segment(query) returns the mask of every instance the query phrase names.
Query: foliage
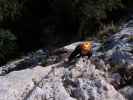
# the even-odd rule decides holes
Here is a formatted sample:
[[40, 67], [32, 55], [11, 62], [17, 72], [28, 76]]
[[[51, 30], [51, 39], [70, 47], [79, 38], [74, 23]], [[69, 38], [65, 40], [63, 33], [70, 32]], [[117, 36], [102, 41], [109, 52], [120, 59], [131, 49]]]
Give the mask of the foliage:
[[20, 9], [22, 8], [22, 4], [18, 1], [20, 0], [0, 0], [0, 21], [2, 21], [8, 18], [9, 18], [13, 20], [15, 20], [16, 16], [20, 15]]
[[105, 40], [113, 34], [119, 31], [120, 29], [119, 30], [119, 25], [117, 25], [112, 22], [113, 23], [109, 24], [105, 25], [106, 24], [101, 25], [99, 31], [97, 33], [97, 37], [100, 38], [100, 39], [102, 42], [107, 41]]
[[79, 3], [79, 9], [83, 15], [89, 18], [94, 18], [99, 20], [103, 18], [106, 18], [107, 17], [107, 13], [105, 12], [110, 11], [110, 12], [114, 10], [112, 9], [117, 9], [121, 7], [123, 7], [122, 0], [79, 0], [80, 5]]
[[17, 51], [17, 47], [16, 38], [11, 32], [7, 30], [2, 30], [1, 28], [0, 33], [0, 65], [4, 63], [8, 60], [12, 58], [16, 57], [17, 52], [15, 51]]
[[[99, 30], [99, 26], [104, 22], [101, 21], [105, 20], [105, 22], [108, 17], [108, 13], [111, 13], [116, 10], [119, 9], [123, 8], [124, 6], [122, 2], [122, 0], [78, 0], [78, 2], [75, 6], [77, 10], [80, 17], [79, 20], [80, 18], [80, 22], [78, 34], [82, 32], [89, 33], [87, 32], [92, 33], [94, 33]], [[112, 18], [111, 21], [113, 20]], [[108, 21], [109, 23], [109, 20]]]
[[131, 42], [133, 42], [133, 35], [132, 35], [128, 37], [128, 41]]

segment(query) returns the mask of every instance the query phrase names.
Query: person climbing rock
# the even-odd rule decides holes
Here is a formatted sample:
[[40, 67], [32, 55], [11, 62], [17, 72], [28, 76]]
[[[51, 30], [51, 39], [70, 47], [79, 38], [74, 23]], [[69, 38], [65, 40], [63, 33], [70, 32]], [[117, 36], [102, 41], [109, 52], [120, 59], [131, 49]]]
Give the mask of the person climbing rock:
[[88, 56], [89, 59], [92, 55], [92, 42], [91, 41], [87, 41], [85, 42], [84, 42], [78, 45], [75, 49], [70, 55], [68, 58], [68, 61], [72, 61], [74, 58], [79, 57]]

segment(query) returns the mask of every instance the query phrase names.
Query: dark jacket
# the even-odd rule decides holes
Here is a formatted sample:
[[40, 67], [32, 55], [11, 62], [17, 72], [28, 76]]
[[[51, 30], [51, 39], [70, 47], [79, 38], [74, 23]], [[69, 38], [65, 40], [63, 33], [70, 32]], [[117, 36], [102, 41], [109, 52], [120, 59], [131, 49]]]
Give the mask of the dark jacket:
[[71, 54], [68, 59], [70, 60], [68, 61], [71, 61], [75, 58], [83, 56], [81, 57], [85, 56], [89, 56], [87, 57], [90, 58], [92, 54], [92, 51], [87, 54], [88, 55], [84, 55], [81, 53], [81, 49], [79, 44]]

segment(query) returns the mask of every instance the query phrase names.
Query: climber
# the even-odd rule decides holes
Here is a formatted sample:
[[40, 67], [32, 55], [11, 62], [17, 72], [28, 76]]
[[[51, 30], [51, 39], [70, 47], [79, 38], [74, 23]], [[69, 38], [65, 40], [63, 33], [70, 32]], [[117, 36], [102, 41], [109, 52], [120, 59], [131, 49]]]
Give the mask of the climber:
[[92, 42], [91, 41], [88, 41], [84, 42], [78, 45], [75, 49], [71, 54], [68, 59], [68, 61], [72, 61], [73, 59], [77, 57], [82, 57], [80, 56], [84, 57], [82, 56], [88, 56], [88, 58], [90, 58], [92, 54]]

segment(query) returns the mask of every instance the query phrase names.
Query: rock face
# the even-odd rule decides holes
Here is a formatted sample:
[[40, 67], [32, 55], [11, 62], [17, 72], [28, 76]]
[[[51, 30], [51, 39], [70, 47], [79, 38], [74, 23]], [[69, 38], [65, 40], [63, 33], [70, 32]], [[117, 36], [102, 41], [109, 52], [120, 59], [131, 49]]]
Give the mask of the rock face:
[[[107, 82], [105, 73], [97, 69], [96, 69], [95, 65], [91, 64], [90, 60], [85, 59], [87, 60], [81, 58], [76, 64], [70, 65], [66, 68], [63, 67], [61, 63], [50, 66], [45, 67], [37, 66], [36, 67], [32, 69], [28, 69], [19, 71], [15, 71], [10, 73], [5, 76], [1, 76], [0, 79], [1, 86], [0, 89], [0, 100], [8, 100], [9, 97], [10, 99], [11, 100], [59, 100], [116, 100], [125, 100], [125, 99], [120, 93], [116, 91], [114, 87]], [[85, 60], [85, 62], [82, 61]]]
[[121, 89], [120, 88], [120, 93], [124, 95], [128, 100], [132, 100], [133, 98], [133, 86], [127, 86], [125, 87]]
[[45, 50], [38, 50], [37, 52], [31, 53], [27, 56], [19, 60], [10, 63], [4, 66], [0, 67], [0, 100], [132, 100], [133, 90], [132, 92], [133, 82], [133, 39], [130, 37], [133, 37], [133, 22], [131, 21], [123, 26], [121, 30], [117, 33], [108, 38], [108, 40], [104, 43], [93, 41], [93, 55], [89, 59], [85, 57], [78, 58], [71, 62], [65, 62], [64, 59], [68, 57], [75, 47], [82, 42], [77, 42], [54, 51], [54, 53], [50, 54]]
[[3, 75], [12, 71], [21, 70], [27, 68], [32, 68], [36, 66], [37, 65], [41, 64], [46, 59], [48, 55], [48, 51], [43, 49], [41, 49], [37, 51], [32, 53], [29, 53], [28, 56], [22, 57], [21, 59], [11, 62], [4, 66], [1, 66], [0, 69], [0, 75]]
[[105, 51], [106, 57], [112, 61], [112, 63], [117, 64], [132, 64], [133, 58], [132, 52], [133, 50], [133, 41], [128, 40], [131, 39], [129, 38], [133, 36], [133, 34], [127, 33], [124, 34], [123, 32], [123, 35], [121, 30], [120, 32], [116, 34], [109, 38], [105, 45], [106, 53]]
[[34, 79], [38, 80], [44, 77], [45, 74], [47, 74], [47, 72], [51, 69], [49, 68], [46, 69], [39, 66], [38, 66], [33, 69], [27, 69], [19, 71], [15, 71], [10, 73], [5, 76], [1, 76], [0, 79], [0, 100], [9, 100], [10, 97], [10, 100], [19, 100], [17, 99], [21, 100], [22, 99], [21, 96], [23, 96], [24, 92], [24, 91], [28, 91], [28, 90], [33, 88], [34, 86], [34, 81], [33, 81]]

